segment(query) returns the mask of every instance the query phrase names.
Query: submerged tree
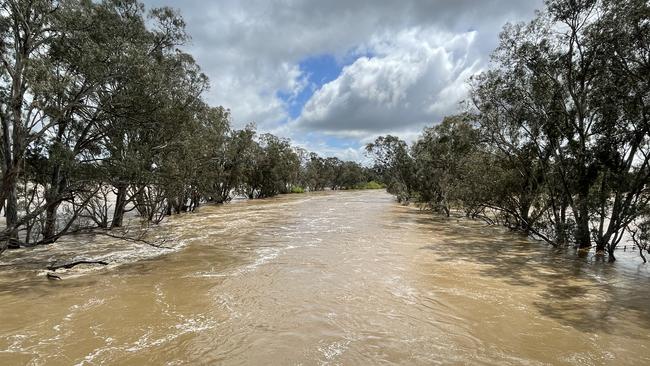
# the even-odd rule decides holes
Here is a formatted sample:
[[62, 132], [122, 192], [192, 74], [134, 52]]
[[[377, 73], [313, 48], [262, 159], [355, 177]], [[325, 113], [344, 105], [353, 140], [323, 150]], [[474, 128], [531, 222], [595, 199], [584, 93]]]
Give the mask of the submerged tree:
[[388, 192], [394, 194], [399, 202], [408, 203], [414, 196], [416, 192], [416, 169], [415, 162], [409, 151], [408, 145], [397, 137], [389, 135], [384, 137], [378, 137], [374, 142], [367, 145], [366, 150], [373, 158], [375, 162], [375, 168], [385, 184]]
[[443, 212], [449, 217], [451, 206], [457, 206], [461, 199], [459, 195], [459, 188], [464, 176], [469, 169], [467, 165], [478, 142], [478, 137], [476, 132], [469, 123], [465, 116], [446, 117], [439, 125], [425, 129], [421, 138], [412, 146], [412, 153], [416, 168], [416, 183], [420, 201], [425, 202], [435, 210]]

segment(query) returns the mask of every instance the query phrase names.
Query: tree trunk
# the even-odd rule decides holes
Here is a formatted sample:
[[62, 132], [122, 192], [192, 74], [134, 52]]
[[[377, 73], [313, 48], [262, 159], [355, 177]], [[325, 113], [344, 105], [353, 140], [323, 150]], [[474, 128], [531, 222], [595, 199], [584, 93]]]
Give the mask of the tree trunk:
[[[57, 214], [60, 204], [59, 197], [66, 182], [61, 178], [60, 165], [57, 164], [52, 171], [51, 184], [50, 188], [45, 192], [45, 196], [47, 208], [45, 212], [46, 214], [45, 224], [42, 235], [45, 242], [55, 237], [57, 226]], [[60, 141], [62, 134], [62, 130], [60, 130], [58, 140]]]
[[125, 212], [126, 200], [127, 191], [128, 185], [120, 183], [115, 186], [117, 188], [116, 201], [113, 217], [111, 224], [111, 228], [120, 227], [123, 225], [123, 220]]
[[[614, 254], [615, 246], [608, 246], [607, 248], [608, 256], [608, 260], [610, 263], [615, 261], [616, 259]], [[645, 259], [644, 257], [644, 261], [645, 263]]]
[[42, 235], [43, 235], [43, 241], [47, 241], [56, 236], [57, 220], [57, 213], [60, 203], [45, 203], [49, 205], [48, 206], [45, 211], [46, 215], [45, 224]]
[[18, 222], [17, 197], [17, 192], [15, 179], [9, 179], [3, 183], [4, 187], [7, 193], [7, 200], [5, 205], [6, 225], [7, 228], [14, 228]]
[[596, 241], [596, 253], [605, 253], [605, 252], [607, 249], [607, 241], [601, 239], [601, 240]]
[[591, 242], [589, 224], [589, 220], [588, 201], [586, 193], [581, 193], [578, 198], [577, 206], [574, 213], [576, 222], [575, 238], [576, 246], [580, 249], [586, 249], [591, 247]]
[[568, 238], [567, 218], [566, 216], [568, 205], [566, 201], [566, 197], [562, 199], [559, 221], [556, 223], [558, 234], [558, 244], [563, 246], [567, 244]]
[[[16, 60], [12, 78], [11, 95], [11, 118], [13, 123], [10, 123], [6, 118], [3, 124], [3, 137], [5, 166], [3, 184], [3, 190], [7, 193], [6, 212], [6, 225], [7, 229], [14, 229], [18, 221], [17, 202], [17, 190], [16, 186], [19, 173], [19, 162], [21, 161], [23, 145], [22, 137], [22, 113], [24, 98], [25, 88], [23, 84], [24, 62], [28, 57], [27, 41], [16, 54]], [[16, 234], [14, 230], [11, 236], [14, 239]]]
[[520, 222], [519, 226], [523, 232], [528, 234], [530, 231], [530, 217], [529, 219], [530, 213], [530, 208], [531, 204], [529, 199], [522, 199], [520, 205], [519, 210]]
[[17, 222], [17, 204], [16, 173], [13, 164], [13, 157], [11, 140], [10, 135], [10, 125], [7, 117], [2, 117], [2, 127], [3, 149], [2, 153], [3, 157], [2, 164], [2, 186], [3, 194], [6, 199], [4, 203], [6, 222], [6, 228], [13, 228]]

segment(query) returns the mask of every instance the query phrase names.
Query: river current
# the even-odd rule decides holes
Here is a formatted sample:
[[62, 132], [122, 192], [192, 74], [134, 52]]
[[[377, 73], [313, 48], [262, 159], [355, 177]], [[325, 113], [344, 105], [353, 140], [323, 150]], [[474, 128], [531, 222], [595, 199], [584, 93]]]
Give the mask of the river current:
[[[384, 191], [353, 191], [290, 195], [269, 199], [202, 207], [198, 212], [170, 218], [154, 234], [167, 237], [172, 250], [151, 248], [135, 243], [119, 243], [102, 238], [71, 237], [50, 247], [7, 252], [0, 257], [0, 365], [249, 365], [360, 365], [383, 364], [420, 365], [451, 364], [488, 365], [650, 365], [650, 271], [632, 251], [620, 252], [616, 264], [604, 263], [593, 257], [580, 258], [496, 227], [457, 218], [442, 219], [412, 207], [400, 206]], [[53, 260], [100, 257], [112, 263], [108, 266], [87, 271], [63, 273], [61, 282], [46, 279], [44, 267]]]

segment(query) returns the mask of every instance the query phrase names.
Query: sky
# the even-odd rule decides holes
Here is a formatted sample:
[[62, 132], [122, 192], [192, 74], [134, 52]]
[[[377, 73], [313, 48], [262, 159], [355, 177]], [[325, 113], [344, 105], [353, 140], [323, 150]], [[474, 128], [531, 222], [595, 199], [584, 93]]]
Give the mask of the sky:
[[439, 123], [443, 117], [461, 111], [460, 103], [467, 98], [468, 78], [488, 68], [490, 55], [498, 42], [498, 35], [505, 23], [530, 20], [543, 5], [543, 0], [213, 0], [144, 0], [146, 7], [168, 6], [179, 10], [186, 22], [191, 41], [185, 47], [195, 58], [210, 80], [211, 86], [205, 97], [210, 105], [221, 105], [231, 110], [235, 129], [254, 122], [260, 131], [291, 138], [294, 144], [326, 156], [335, 156], [347, 160], [364, 161], [364, 146], [380, 135], [393, 134], [409, 141], [415, 140], [423, 127]]

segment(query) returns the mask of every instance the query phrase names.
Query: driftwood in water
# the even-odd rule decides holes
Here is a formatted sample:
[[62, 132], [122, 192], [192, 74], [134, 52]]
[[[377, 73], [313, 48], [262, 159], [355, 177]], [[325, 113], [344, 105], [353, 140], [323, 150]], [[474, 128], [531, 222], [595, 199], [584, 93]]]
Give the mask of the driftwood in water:
[[47, 273], [46, 275], [47, 279], [52, 280], [61, 280], [61, 277], [60, 277], [56, 275], [51, 273]]
[[104, 265], [108, 265], [108, 262], [102, 261], [101, 260], [97, 261], [93, 261], [79, 260], [81, 261], [77, 261], [65, 264], [59, 265], [54, 265], [47, 267], [48, 270], [55, 271], [59, 269], [69, 269], [81, 264], [93, 264]]

